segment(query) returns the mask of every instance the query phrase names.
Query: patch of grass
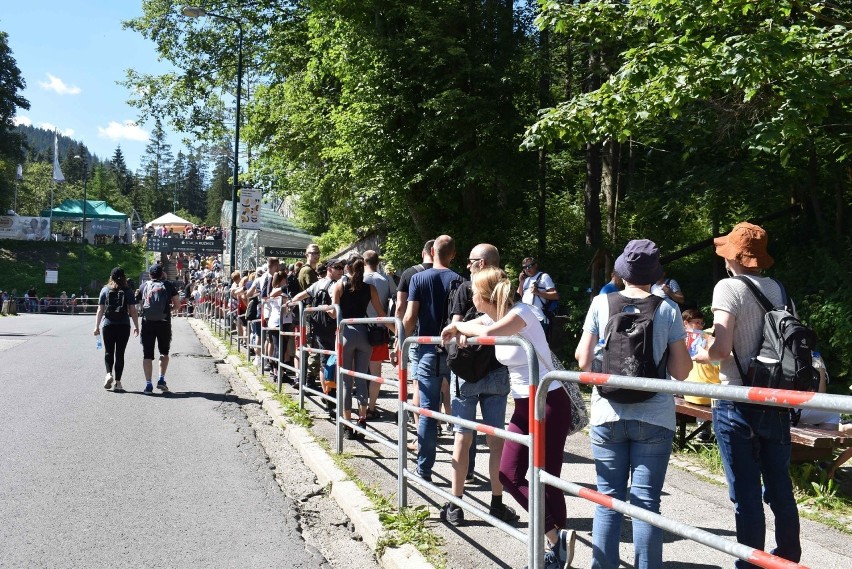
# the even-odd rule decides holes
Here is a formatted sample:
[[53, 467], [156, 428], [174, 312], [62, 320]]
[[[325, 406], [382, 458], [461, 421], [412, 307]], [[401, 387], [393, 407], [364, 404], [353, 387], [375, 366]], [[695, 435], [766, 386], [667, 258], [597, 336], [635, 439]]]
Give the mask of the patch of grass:
[[313, 425], [313, 419], [309, 412], [305, 409], [300, 408], [297, 401], [289, 395], [285, 393], [279, 393], [277, 390], [277, 385], [262, 378], [261, 383], [266, 391], [272, 393], [274, 399], [281, 404], [285, 414], [290, 421], [295, 424], [310, 429]]
[[[64, 289], [69, 295], [79, 293], [80, 283], [80, 244], [61, 242], [36, 242], [12, 240], [0, 240], [0, 291], [16, 289], [21, 297], [29, 287], [34, 285], [40, 297], [45, 296], [58, 297]], [[145, 268], [144, 251], [141, 245], [108, 244], [104, 245], [86, 245], [83, 271], [83, 285], [88, 296], [94, 296], [108, 280], [112, 268], [121, 265], [138, 286], [139, 275]], [[44, 284], [45, 263], [58, 264], [58, 284]]]

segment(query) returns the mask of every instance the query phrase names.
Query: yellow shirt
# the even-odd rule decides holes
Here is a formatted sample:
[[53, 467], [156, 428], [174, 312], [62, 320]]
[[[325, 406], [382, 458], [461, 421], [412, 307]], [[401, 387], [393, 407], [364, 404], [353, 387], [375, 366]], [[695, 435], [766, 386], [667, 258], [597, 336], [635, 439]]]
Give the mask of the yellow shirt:
[[[703, 364], [694, 362], [693, 367], [685, 381], [690, 382], [710, 384], [720, 384], [719, 370], [719, 366], [712, 364]], [[700, 405], [710, 405], [711, 399], [707, 397], [685, 396], [684, 399], [688, 402]]]

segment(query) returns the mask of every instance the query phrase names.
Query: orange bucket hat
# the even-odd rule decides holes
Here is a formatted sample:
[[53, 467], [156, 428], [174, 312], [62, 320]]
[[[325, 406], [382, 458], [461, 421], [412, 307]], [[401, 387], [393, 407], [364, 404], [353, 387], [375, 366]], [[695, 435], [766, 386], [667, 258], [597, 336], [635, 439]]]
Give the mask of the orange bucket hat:
[[767, 252], [768, 237], [764, 229], [756, 225], [746, 222], [741, 222], [734, 226], [728, 235], [720, 237], [714, 239], [715, 250], [716, 254], [723, 258], [736, 261], [743, 266], [749, 268], [767, 269], [774, 264], [774, 260]]

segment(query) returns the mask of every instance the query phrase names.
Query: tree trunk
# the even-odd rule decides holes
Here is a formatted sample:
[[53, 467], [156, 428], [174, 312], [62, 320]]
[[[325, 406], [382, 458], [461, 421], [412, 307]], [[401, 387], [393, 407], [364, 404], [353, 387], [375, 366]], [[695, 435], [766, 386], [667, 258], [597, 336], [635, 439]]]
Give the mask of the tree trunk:
[[591, 282], [590, 287], [592, 291], [597, 291], [603, 284], [602, 276], [605, 263], [600, 252], [603, 244], [602, 237], [600, 198], [601, 188], [601, 143], [591, 143], [586, 145], [586, 180], [584, 194], [585, 228], [586, 232], [586, 244], [594, 254], [591, 266]]
[[601, 184], [602, 190], [605, 200], [607, 211], [606, 225], [608, 242], [612, 244], [617, 243], [617, 212], [619, 199], [620, 162], [621, 144], [612, 139], [608, 139], [603, 146], [602, 161]]
[[[538, 218], [537, 223], [537, 255], [539, 259], [543, 258], [547, 248], [546, 237], [546, 216], [548, 155], [546, 150], [542, 148], [538, 154], [537, 201]], [[550, 32], [543, 29], [540, 33], [540, 52], [541, 70], [539, 80], [539, 108], [545, 108], [550, 106], [551, 71], [550, 60]]]

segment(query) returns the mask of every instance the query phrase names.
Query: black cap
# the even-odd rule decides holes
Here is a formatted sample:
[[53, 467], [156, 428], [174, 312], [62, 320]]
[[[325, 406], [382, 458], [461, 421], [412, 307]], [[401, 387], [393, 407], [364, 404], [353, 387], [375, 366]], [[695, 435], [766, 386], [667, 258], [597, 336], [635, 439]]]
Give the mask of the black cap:
[[149, 270], [150, 276], [155, 279], [160, 279], [163, 275], [163, 268], [161, 264], [153, 264]]
[[111, 280], [116, 281], [122, 279], [126, 277], [123, 267], [116, 267], [112, 269], [110, 276]]

